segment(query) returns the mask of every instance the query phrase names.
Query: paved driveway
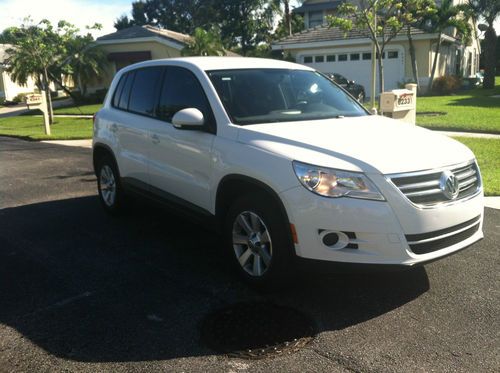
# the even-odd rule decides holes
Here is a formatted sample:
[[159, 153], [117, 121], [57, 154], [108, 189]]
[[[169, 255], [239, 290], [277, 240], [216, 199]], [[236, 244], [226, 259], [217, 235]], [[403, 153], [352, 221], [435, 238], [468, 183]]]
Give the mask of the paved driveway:
[[[102, 212], [95, 194], [95, 179], [92, 172], [89, 149], [28, 142], [0, 138], [0, 371], [200, 371], [284, 371], [288, 372], [399, 371], [446, 371], [479, 372], [498, 371], [500, 367], [499, 330], [500, 321], [499, 266], [500, 210], [486, 209], [485, 240], [462, 252], [438, 262], [408, 271], [382, 274], [302, 274], [286, 289], [278, 293], [258, 294], [236, 281], [220, 251], [219, 238], [201, 227], [180, 219], [171, 213], [140, 204], [126, 217], [111, 219]], [[267, 300], [303, 311], [315, 321], [318, 334], [313, 342], [295, 354], [260, 360], [233, 359], [210, 351], [200, 342], [199, 323], [208, 313], [225, 305], [252, 300]], [[242, 320], [242, 327], [253, 327]]]

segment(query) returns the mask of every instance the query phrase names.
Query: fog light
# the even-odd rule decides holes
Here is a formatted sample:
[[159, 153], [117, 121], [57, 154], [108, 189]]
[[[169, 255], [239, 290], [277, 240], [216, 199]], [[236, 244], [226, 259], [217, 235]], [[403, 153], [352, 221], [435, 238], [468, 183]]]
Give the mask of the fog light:
[[343, 249], [349, 244], [350, 240], [346, 233], [339, 231], [329, 231], [325, 230], [320, 232], [320, 238], [322, 243], [326, 246], [331, 249]]
[[327, 234], [323, 236], [323, 243], [327, 246], [332, 246], [336, 244], [339, 240], [339, 238], [337, 234], [332, 232], [333, 233], [327, 233]]

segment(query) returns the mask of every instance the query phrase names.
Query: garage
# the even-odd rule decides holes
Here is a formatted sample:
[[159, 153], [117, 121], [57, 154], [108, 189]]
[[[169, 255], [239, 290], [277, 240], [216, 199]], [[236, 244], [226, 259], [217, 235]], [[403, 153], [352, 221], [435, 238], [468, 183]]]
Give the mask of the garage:
[[[311, 52], [297, 56], [297, 61], [325, 73], [338, 73], [355, 82], [364, 86], [366, 92], [366, 96], [371, 96], [371, 74], [372, 54], [371, 49], [350, 49], [325, 49], [317, 53]], [[385, 90], [397, 89], [399, 84], [405, 81], [405, 73], [404, 49], [399, 46], [390, 46], [383, 54]], [[378, 93], [378, 69], [377, 67], [377, 95]]]

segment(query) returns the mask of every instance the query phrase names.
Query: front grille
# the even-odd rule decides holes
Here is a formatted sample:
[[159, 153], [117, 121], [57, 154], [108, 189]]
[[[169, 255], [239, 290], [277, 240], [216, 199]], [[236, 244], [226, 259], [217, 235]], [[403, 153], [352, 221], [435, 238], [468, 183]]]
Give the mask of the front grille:
[[[458, 200], [469, 197], [477, 193], [481, 186], [480, 176], [479, 171], [475, 162], [450, 167], [444, 169], [395, 175], [391, 175], [390, 179], [394, 184], [410, 201], [419, 206], [430, 206], [445, 202]], [[440, 187], [440, 177], [445, 170], [451, 171], [457, 177], [459, 184], [459, 193], [456, 199], [452, 200], [446, 197]]]
[[416, 254], [425, 254], [451, 246], [465, 240], [478, 231], [480, 224], [481, 214], [479, 216], [454, 226], [431, 232], [405, 235], [405, 237], [408, 242], [410, 249]]

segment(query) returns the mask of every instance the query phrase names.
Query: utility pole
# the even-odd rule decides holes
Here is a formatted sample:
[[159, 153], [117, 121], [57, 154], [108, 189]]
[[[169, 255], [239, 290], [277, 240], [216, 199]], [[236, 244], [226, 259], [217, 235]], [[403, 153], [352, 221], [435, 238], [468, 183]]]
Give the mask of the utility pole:
[[[377, 109], [375, 106], [376, 84], [376, 55], [377, 51], [375, 41], [372, 41], [372, 74], [371, 89], [370, 110], [372, 114], [377, 114]], [[375, 39], [377, 36], [377, 15], [376, 8], [378, 0], [375, 0], [373, 4], [373, 23], [374, 23], [373, 27], [375, 34]]]

